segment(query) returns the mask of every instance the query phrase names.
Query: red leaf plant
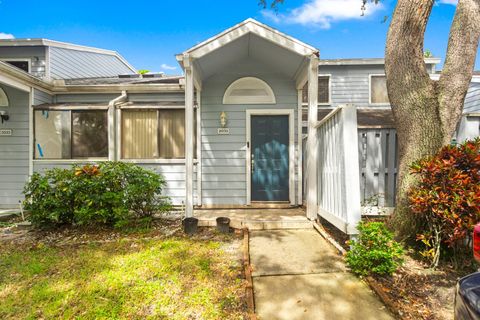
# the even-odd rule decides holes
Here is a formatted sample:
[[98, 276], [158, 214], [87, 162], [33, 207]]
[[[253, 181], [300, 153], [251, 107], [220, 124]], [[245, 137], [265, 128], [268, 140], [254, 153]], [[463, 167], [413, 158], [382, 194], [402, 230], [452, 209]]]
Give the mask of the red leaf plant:
[[419, 180], [419, 184], [409, 192], [410, 207], [413, 213], [423, 218], [425, 222], [425, 230], [416, 237], [425, 244], [427, 248], [422, 254], [431, 259], [431, 267], [436, 268], [439, 262], [441, 245], [452, 247], [457, 243], [467, 238], [471, 233], [475, 224], [480, 221], [480, 139], [471, 140], [462, 144], [444, 146], [436, 155], [420, 160], [411, 166], [412, 173], [416, 175]]

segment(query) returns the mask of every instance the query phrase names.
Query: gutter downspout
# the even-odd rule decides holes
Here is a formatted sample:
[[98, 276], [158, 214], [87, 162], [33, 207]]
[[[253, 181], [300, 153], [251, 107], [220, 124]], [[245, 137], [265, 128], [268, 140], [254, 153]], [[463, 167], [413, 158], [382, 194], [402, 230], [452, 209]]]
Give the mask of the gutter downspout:
[[108, 104], [108, 137], [109, 147], [108, 156], [108, 160], [111, 161], [117, 160], [116, 155], [117, 145], [116, 140], [117, 142], [116, 135], [115, 106], [121, 102], [125, 102], [128, 96], [126, 90], [123, 90], [121, 95], [112, 100]]

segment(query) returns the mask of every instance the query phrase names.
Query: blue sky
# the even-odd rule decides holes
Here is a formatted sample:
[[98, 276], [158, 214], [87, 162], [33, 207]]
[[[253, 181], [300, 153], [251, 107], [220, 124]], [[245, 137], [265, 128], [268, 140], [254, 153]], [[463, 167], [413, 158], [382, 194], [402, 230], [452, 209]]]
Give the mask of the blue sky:
[[[380, 23], [385, 16], [391, 15], [395, 2], [386, 0], [382, 1], [380, 6], [368, 6], [365, 17], [360, 17], [361, 0], [286, 0], [277, 14], [260, 9], [257, 0], [226, 1], [212, 0], [145, 0], [127, 1], [99, 0], [95, 1], [87, 0], [78, 1], [50, 0], [41, 2], [30, 0], [0, 0], [0, 37], [31, 38], [44, 38], [109, 49], [116, 50], [137, 68], [176, 74], [181, 72], [173, 56], [200, 42], [249, 17], [259, 20], [320, 49], [321, 58], [356, 58], [383, 57], [388, 23]], [[428, 27], [424, 47], [443, 60], [445, 54], [449, 29], [455, 9], [455, 0], [439, 0], [435, 6]], [[477, 54], [476, 69], [480, 69], [480, 58]]]

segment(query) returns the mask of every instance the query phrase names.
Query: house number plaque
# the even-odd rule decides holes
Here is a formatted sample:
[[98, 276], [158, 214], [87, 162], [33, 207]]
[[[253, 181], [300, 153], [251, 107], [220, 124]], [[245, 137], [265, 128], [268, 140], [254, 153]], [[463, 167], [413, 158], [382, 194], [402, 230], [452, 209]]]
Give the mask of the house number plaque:
[[0, 129], [0, 136], [11, 136], [12, 134], [12, 130], [10, 129]]
[[217, 130], [217, 134], [220, 135], [227, 135], [231, 134], [229, 132], [229, 128], [218, 128]]

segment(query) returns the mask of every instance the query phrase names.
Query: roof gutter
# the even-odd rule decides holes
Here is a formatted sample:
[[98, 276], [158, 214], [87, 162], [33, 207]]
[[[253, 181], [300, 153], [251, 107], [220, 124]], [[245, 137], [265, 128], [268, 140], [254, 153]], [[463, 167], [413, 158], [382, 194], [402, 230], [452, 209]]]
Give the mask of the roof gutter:
[[113, 161], [116, 159], [117, 142], [117, 136], [119, 136], [119, 132], [116, 129], [119, 129], [119, 126], [115, 129], [115, 106], [122, 102], [126, 101], [128, 97], [126, 89], [121, 94], [121, 95], [112, 100], [108, 104], [108, 139], [109, 145], [108, 156], [108, 160]]

